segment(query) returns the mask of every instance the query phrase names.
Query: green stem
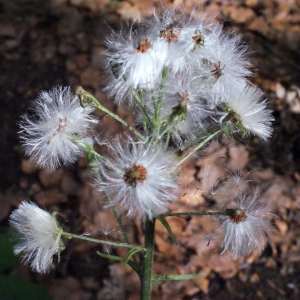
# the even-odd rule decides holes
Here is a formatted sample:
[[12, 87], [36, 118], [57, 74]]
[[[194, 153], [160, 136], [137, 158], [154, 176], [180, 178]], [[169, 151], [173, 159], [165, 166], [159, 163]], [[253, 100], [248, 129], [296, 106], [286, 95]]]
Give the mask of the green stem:
[[[91, 147], [89, 147], [84, 144], [82, 145], [86, 151], [86, 155], [88, 159], [88, 165], [90, 169], [94, 172], [97, 179], [101, 182], [102, 182], [102, 178], [99, 172], [97, 157], [100, 157], [103, 161], [103, 156], [102, 156]], [[118, 217], [118, 215], [114, 207], [112, 209], [114, 216], [115, 217], [117, 221], [123, 236], [126, 243], [129, 244], [129, 240], [124, 226], [120, 215]], [[109, 194], [106, 191], [105, 194], [109, 202], [111, 201]], [[135, 256], [133, 256], [133, 260], [138, 266], [138, 264], [137, 260]]]
[[174, 149], [174, 152], [183, 151], [187, 148], [200, 142], [203, 141], [203, 136], [200, 137], [188, 142], [181, 146]]
[[200, 149], [215, 136], [221, 131], [219, 130], [218, 130], [213, 133], [207, 136], [209, 137], [206, 138], [186, 155], [187, 156], [182, 157], [177, 164], [177, 166], [180, 166], [185, 160], [191, 156], [197, 151]]
[[94, 149], [92, 145], [85, 144], [81, 142], [77, 142], [76, 141], [77, 145], [81, 146], [84, 150], [88, 159], [88, 167], [96, 173], [99, 167], [99, 163], [97, 159], [97, 158], [109, 165], [110, 167], [114, 168], [117, 172], [121, 173], [121, 170], [117, 169], [115, 165], [112, 164], [111, 160], [105, 157], [100, 154]]
[[82, 106], [85, 107], [88, 105], [92, 105], [106, 113], [122, 124], [127, 128], [137, 135], [137, 136], [143, 140], [145, 139], [143, 135], [121, 118], [99, 103], [95, 97], [91, 94], [86, 91], [81, 87], [76, 88], [76, 93], [79, 97]]
[[169, 213], [161, 214], [158, 216], [164, 217], [175, 216], [179, 217], [188, 216], [198, 216], [215, 215], [226, 215], [226, 213], [222, 212], [180, 212], [178, 213]]
[[111, 242], [109, 241], [96, 239], [87, 237], [88, 236], [80, 235], [73, 234], [71, 233], [63, 232], [62, 231], [61, 236], [64, 236], [69, 239], [75, 238], [92, 242], [114, 246], [130, 248], [140, 249], [144, 251], [146, 251], [146, 248], [141, 246], [137, 246], [126, 243], [115, 242]]
[[145, 230], [145, 241], [144, 246], [146, 250], [144, 257], [143, 272], [142, 280], [141, 285], [141, 295], [140, 300], [151, 300], [152, 282], [152, 269], [153, 265], [154, 243], [154, 239], [155, 221], [155, 217], [153, 220], [146, 219]]
[[144, 105], [137, 92], [133, 89], [131, 89], [131, 92], [134, 97], [136, 100], [143, 113], [143, 119], [145, 116], [148, 123], [148, 124], [153, 130], [153, 124], [148, 115], [145, 109]]
[[165, 148], [167, 151], [169, 143], [171, 134], [172, 133], [168, 132], [167, 135], [165, 142]]
[[162, 75], [162, 80], [159, 89], [159, 93], [155, 110], [155, 121], [157, 134], [159, 133], [161, 125], [161, 120], [160, 122], [161, 114], [161, 110], [163, 102], [164, 91], [165, 83], [168, 71], [167, 67], [166, 66], [163, 70]]

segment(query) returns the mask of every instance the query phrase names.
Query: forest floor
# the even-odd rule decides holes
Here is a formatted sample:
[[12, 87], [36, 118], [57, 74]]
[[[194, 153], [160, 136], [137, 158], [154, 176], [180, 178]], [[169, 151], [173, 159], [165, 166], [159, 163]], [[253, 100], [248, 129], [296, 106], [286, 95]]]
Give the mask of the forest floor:
[[[204, 1], [197, 7], [224, 24], [224, 28], [243, 34], [254, 67], [251, 81], [263, 90], [275, 117], [273, 137], [266, 144], [253, 137], [246, 142], [213, 141], [206, 150], [205, 156], [199, 155], [187, 161], [183, 167], [180, 183], [184, 190], [179, 200], [169, 208], [174, 211], [198, 210], [220, 208], [226, 203], [222, 195], [211, 199], [205, 196], [205, 188], [200, 187], [200, 179], [205, 178], [207, 187], [215, 179], [239, 172], [249, 182], [255, 182], [260, 191], [261, 200], [269, 204], [272, 230], [268, 237], [268, 244], [263, 253], [236, 259], [221, 253], [216, 241], [207, 233], [214, 228], [208, 218], [168, 219], [178, 240], [178, 245], [173, 245], [163, 227], [157, 222], [154, 274], [170, 273], [177, 274], [200, 272], [201, 276], [196, 279], [183, 282], [171, 281], [153, 285], [153, 299], [191, 300], [204, 299], [300, 299], [300, 61], [300, 2], [295, 0], [246, 0]], [[119, 29], [122, 22], [134, 20], [138, 15], [149, 16], [155, 7], [160, 10], [160, 1], [58, 0], [0, 0], [0, 88], [1, 114], [0, 227], [2, 233], [7, 226], [9, 214], [24, 199], [30, 199], [50, 211], [59, 211], [64, 227], [77, 234], [88, 232], [94, 237], [122, 241], [121, 234], [111, 213], [102, 208], [102, 202], [94, 191], [92, 175], [87, 168], [85, 159], [81, 158], [76, 165], [50, 172], [39, 168], [24, 156], [17, 133], [19, 129], [17, 124], [31, 101], [36, 98], [41, 90], [48, 90], [57, 85], [69, 85], [73, 88], [80, 85], [91, 92], [101, 103], [133, 123], [132, 115], [123, 107], [118, 107], [102, 93], [104, 37], [110, 32], [110, 28]], [[125, 256], [125, 250], [72, 241], [67, 243], [60, 262], [53, 271], [43, 276], [33, 273], [25, 266], [19, 265], [18, 269], [9, 271], [20, 274], [23, 280], [35, 282], [44, 286], [53, 299], [92, 300], [139, 299], [139, 279], [132, 271], [121, 263], [107, 261], [97, 255], [96, 251]], [[125, 130], [102, 113], [97, 113], [101, 121], [99, 128], [106, 139]], [[132, 242], [142, 244], [141, 222], [125, 221], [125, 225]], [[228, 180], [223, 186], [224, 191], [230, 191], [232, 182]], [[187, 11], [192, 5], [186, 0]]]

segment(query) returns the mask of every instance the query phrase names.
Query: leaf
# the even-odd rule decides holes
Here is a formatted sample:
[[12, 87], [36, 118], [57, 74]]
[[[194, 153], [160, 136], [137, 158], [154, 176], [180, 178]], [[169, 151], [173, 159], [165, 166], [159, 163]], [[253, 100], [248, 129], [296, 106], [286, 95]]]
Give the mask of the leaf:
[[102, 257], [108, 259], [114, 260], [115, 261], [124, 262], [124, 258], [121, 257], [108, 254], [100, 253], [102, 252], [97, 251], [97, 254]]
[[142, 250], [138, 248], [134, 248], [130, 249], [130, 250], [125, 260], [124, 261], [125, 264], [127, 264], [130, 258], [138, 252]]
[[177, 245], [177, 242], [175, 237], [169, 224], [164, 217], [158, 215], [156, 218], [159, 220], [166, 229], [169, 235], [173, 242]]
[[172, 280], [187, 280], [196, 278], [200, 276], [201, 274], [201, 273], [199, 274], [193, 274], [179, 275], [169, 274], [161, 275], [157, 275], [152, 277], [152, 282], [155, 283], [163, 281]]

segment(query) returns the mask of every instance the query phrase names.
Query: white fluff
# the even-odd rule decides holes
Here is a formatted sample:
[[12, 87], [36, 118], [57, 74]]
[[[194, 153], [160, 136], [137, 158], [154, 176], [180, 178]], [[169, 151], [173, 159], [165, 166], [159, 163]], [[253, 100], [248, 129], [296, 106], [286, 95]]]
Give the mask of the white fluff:
[[[240, 124], [249, 132], [257, 136], [263, 140], [267, 140], [270, 136], [272, 132], [272, 127], [271, 127], [273, 119], [271, 110], [268, 109], [266, 100], [261, 100], [263, 95], [261, 90], [254, 86], [245, 85], [243, 89], [230, 94], [224, 100], [237, 115], [240, 120]], [[232, 132], [236, 131], [237, 128], [235, 123], [229, 120], [227, 123], [228, 125], [233, 127]], [[226, 118], [227, 114], [226, 114], [221, 117], [220, 122], [222, 122]]]
[[91, 127], [98, 122], [89, 115], [94, 109], [89, 106], [83, 108], [80, 104], [78, 97], [72, 93], [69, 87], [54, 87], [50, 92], [42, 91], [32, 108], [36, 116], [32, 117], [24, 115], [21, 122], [21, 138], [27, 155], [42, 166], [50, 169], [54, 169], [63, 164], [64, 165], [74, 162], [83, 152], [78, 142], [89, 144], [93, 143], [90, 133]]
[[59, 228], [57, 222], [54, 217], [47, 212], [41, 209], [35, 204], [31, 202], [23, 201], [18, 208], [13, 211], [10, 217], [10, 225], [16, 228], [20, 234], [21, 241], [14, 247], [14, 253], [17, 254], [23, 253], [23, 262], [30, 265], [32, 270], [41, 273], [47, 273], [51, 267], [53, 256], [63, 250], [63, 244], [59, 236]]
[[[105, 181], [99, 183], [100, 189], [109, 195], [111, 200], [107, 205], [107, 207], [117, 206], [122, 214], [124, 211], [130, 217], [136, 218], [139, 217], [144, 218], [146, 216], [151, 219], [158, 214], [166, 211], [170, 202], [176, 199], [175, 190], [177, 188], [176, 179], [174, 173], [174, 167], [175, 163], [171, 154], [166, 152], [157, 146], [153, 146], [149, 143], [140, 142], [136, 144], [130, 137], [124, 146], [118, 139], [111, 144], [111, 151], [114, 157], [104, 166], [99, 167]], [[146, 170], [146, 179], [138, 182], [135, 187], [125, 182], [125, 173], [135, 165], [140, 166]]]
[[223, 241], [221, 247], [225, 250], [222, 252], [228, 251], [232, 252], [233, 256], [235, 257], [249, 254], [255, 251], [260, 252], [264, 249], [267, 241], [266, 233], [270, 230], [268, 224], [264, 218], [266, 217], [266, 205], [265, 205], [258, 201], [258, 191], [254, 191], [253, 195], [249, 196], [242, 194], [239, 195], [236, 208], [246, 215], [246, 219], [236, 223], [232, 221], [229, 215], [220, 217], [221, 225], [218, 231], [223, 233]]
[[240, 87], [240, 82], [252, 74], [249, 68], [251, 65], [250, 60], [245, 56], [246, 46], [241, 43], [241, 36], [223, 32], [222, 26], [218, 25], [214, 25], [205, 37], [204, 47], [201, 48], [193, 58], [193, 63], [195, 67], [194, 72], [194, 84], [200, 87], [205, 86], [209, 87], [213, 92], [222, 93], [226, 93]]
[[[131, 101], [130, 89], [140, 90], [144, 89], [149, 91], [155, 88], [160, 83], [162, 71], [164, 63], [161, 59], [161, 53], [159, 53], [154, 49], [152, 40], [140, 30], [133, 31], [131, 27], [128, 34], [121, 32], [112, 32], [109, 38], [106, 39], [106, 45], [108, 49], [105, 53], [107, 57], [107, 70], [109, 74], [109, 79], [104, 90], [107, 91], [110, 97], [115, 97], [115, 101], [118, 103], [124, 102], [128, 97]], [[140, 43], [145, 43], [145, 39], [148, 47], [144, 47], [144, 51], [139, 51]]]

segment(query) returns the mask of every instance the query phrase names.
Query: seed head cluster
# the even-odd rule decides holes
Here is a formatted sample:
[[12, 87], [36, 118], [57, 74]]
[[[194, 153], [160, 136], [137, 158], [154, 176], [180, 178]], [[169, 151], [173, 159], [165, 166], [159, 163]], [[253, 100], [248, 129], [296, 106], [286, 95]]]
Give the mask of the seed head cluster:
[[[189, 16], [180, 5], [173, 9], [166, 9], [160, 16], [155, 13], [141, 22], [137, 22], [120, 31], [112, 31], [105, 41], [107, 49], [104, 54], [106, 59], [106, 83], [104, 89], [117, 105], [124, 104], [133, 113], [136, 125], [131, 125], [97, 101], [92, 95], [82, 89], [75, 96], [69, 87], [58, 87], [42, 92], [32, 106], [33, 114], [24, 115], [20, 123], [20, 134], [26, 155], [41, 166], [51, 170], [75, 162], [81, 154], [86, 154], [89, 166], [96, 174], [95, 185], [106, 197], [105, 207], [116, 209], [118, 213], [132, 218], [151, 219], [167, 211], [170, 203], [178, 198], [177, 175], [183, 162], [213, 138], [225, 136], [234, 137], [238, 135], [247, 138], [252, 134], [266, 142], [271, 136], [273, 117], [261, 90], [249, 82], [251, 62], [246, 55], [247, 48], [240, 36], [223, 30], [222, 26], [209, 18], [197, 17], [194, 10]], [[30, 202], [23, 202], [11, 215], [10, 223], [21, 233], [22, 242], [16, 246], [15, 253], [24, 253], [24, 259], [36, 272], [46, 272], [51, 265], [52, 257], [60, 252], [61, 244], [58, 225], [54, 217]], [[225, 208], [220, 218], [221, 223], [218, 231], [223, 233], [223, 251], [231, 251], [235, 257], [263, 249], [266, 243], [267, 226], [264, 220], [265, 208], [261, 205], [256, 191], [253, 195], [238, 194], [236, 207]], [[97, 107], [124, 125], [131, 132], [104, 141], [95, 132], [96, 118], [92, 113]], [[94, 145], [100, 141], [108, 151], [98, 153]]]
[[[224, 133], [229, 135], [240, 133], [245, 136], [251, 133], [264, 140], [269, 139], [271, 132], [271, 123], [273, 119], [260, 90], [248, 82], [248, 78], [252, 75], [250, 61], [245, 54], [247, 49], [240, 36], [223, 30], [222, 26], [204, 18], [200, 19], [192, 16], [188, 16], [178, 8], [168, 9], [160, 16], [155, 14], [141, 22], [130, 26], [127, 31], [113, 32], [106, 40], [107, 49], [106, 53], [108, 80], [105, 89], [112, 98], [118, 103], [125, 102], [132, 107], [136, 103], [131, 90], [136, 90], [144, 95], [143, 100], [147, 110], [150, 115], [155, 113], [157, 103], [153, 101], [161, 92], [162, 77], [165, 90], [160, 113], [169, 122], [169, 129], [175, 141], [181, 143], [183, 139], [192, 139], [204, 133], [216, 123], [221, 124]], [[177, 95], [185, 95], [186, 103], [183, 108]], [[210, 124], [209, 128], [204, 128], [203, 124]], [[235, 117], [230, 117], [234, 111]]]

